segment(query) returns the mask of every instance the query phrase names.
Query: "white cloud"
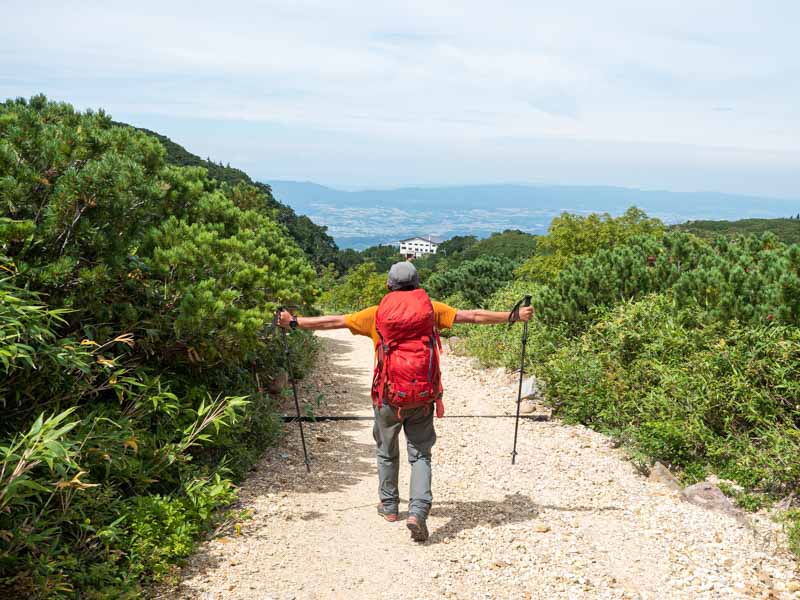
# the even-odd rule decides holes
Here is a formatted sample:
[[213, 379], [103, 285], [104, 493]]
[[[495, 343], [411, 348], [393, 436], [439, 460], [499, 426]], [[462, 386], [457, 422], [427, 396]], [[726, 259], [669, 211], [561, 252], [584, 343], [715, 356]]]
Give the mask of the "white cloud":
[[[291, 0], [280, 2], [141, 1], [137, 3], [88, 0], [78, 3], [6, 0], [0, 27], [0, 95], [17, 96], [41, 91], [81, 106], [104, 106], [116, 116], [145, 119], [192, 119], [258, 122], [279, 127], [280, 139], [263, 140], [262, 149], [279, 147], [313, 178], [325, 171], [312, 154], [358, 140], [365, 154], [413, 156], [420, 145], [439, 149], [441, 173], [457, 171], [457, 160], [488, 165], [481, 149], [508, 138], [528, 140], [521, 151], [533, 154], [540, 141], [569, 140], [562, 161], [580, 166], [577, 142], [663, 146], [665, 153], [688, 147], [729, 148], [800, 167], [800, 53], [794, 27], [800, 18], [800, 6], [791, 0], [745, 1], [682, 0], [663, 3], [617, 0], [602, 3], [575, 0], [558, 3], [506, 2], [318, 2]], [[228, 149], [252, 143], [223, 133], [211, 137], [200, 131], [195, 136], [210, 155], [215, 141]], [[473, 175], [493, 180], [507, 169], [487, 170]], [[407, 178], [422, 177], [426, 169], [408, 166]], [[519, 181], [533, 177], [527, 168], [513, 177]], [[359, 164], [339, 166], [358, 177]], [[303, 150], [295, 141], [299, 136], [308, 139]]]

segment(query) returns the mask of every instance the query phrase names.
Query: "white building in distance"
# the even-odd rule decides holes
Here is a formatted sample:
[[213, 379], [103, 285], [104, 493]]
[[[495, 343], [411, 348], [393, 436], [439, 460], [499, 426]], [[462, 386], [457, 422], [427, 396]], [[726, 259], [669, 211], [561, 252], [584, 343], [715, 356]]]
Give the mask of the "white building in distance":
[[435, 254], [437, 250], [439, 243], [430, 238], [426, 239], [421, 237], [415, 237], [399, 241], [400, 249], [400, 254], [406, 259], [413, 259], [428, 254]]

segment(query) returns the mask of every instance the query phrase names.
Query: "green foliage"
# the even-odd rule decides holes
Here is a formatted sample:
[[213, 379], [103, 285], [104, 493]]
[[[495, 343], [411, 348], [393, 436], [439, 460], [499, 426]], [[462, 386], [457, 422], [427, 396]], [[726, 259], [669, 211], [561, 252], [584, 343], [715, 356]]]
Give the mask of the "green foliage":
[[[136, 597], [141, 582], [161, 578], [213, 522], [214, 512], [234, 499], [233, 484], [281, 430], [270, 398], [257, 391], [283, 364], [279, 340], [265, 338], [266, 328], [278, 304], [311, 305], [317, 294], [316, 272], [283, 224], [268, 190], [247, 180], [214, 181], [205, 168], [169, 166], [159, 141], [132, 128], [115, 126], [104, 112], [75, 112], [72, 107], [37, 97], [0, 104], [0, 193], [4, 200], [0, 223], [0, 359], [3, 373], [0, 390], [5, 415], [0, 427], [0, 594], [10, 597], [53, 598]], [[309, 335], [290, 335], [299, 377], [316, 349]]]
[[376, 271], [387, 273], [392, 264], [402, 260], [398, 247], [390, 245], [377, 245], [358, 251], [351, 249], [340, 250], [335, 265], [342, 273], [346, 273], [367, 262], [374, 263]]
[[333, 264], [328, 264], [320, 270], [317, 281], [317, 285], [322, 293], [328, 292], [336, 286], [339, 274]]
[[[290, 235], [309, 258], [314, 266], [319, 269], [330, 263], [336, 263], [339, 269], [346, 270], [349, 266], [339, 263], [339, 251], [333, 239], [327, 232], [327, 227], [315, 224], [305, 215], [297, 215], [293, 209], [275, 199], [269, 186], [259, 182], [254, 182], [245, 172], [227, 165], [200, 158], [165, 136], [143, 128], [135, 129], [157, 140], [166, 151], [166, 162], [171, 165], [187, 167], [200, 167], [207, 171], [209, 178], [223, 184], [229, 189], [242, 185], [257, 189], [262, 208], [271, 210], [275, 219], [286, 228]], [[116, 126], [124, 128], [130, 127], [121, 123], [112, 123]]]
[[354, 312], [379, 303], [387, 291], [386, 283], [388, 278], [385, 273], [376, 271], [375, 264], [370, 261], [359, 265], [353, 269], [342, 279], [340, 283], [324, 294], [320, 300], [321, 304], [333, 311], [340, 312]]
[[549, 399], [564, 418], [611, 431], [649, 456], [681, 468], [710, 465], [720, 476], [736, 481], [747, 489], [785, 495], [800, 488], [800, 465], [783, 459], [800, 451], [800, 423], [796, 406], [789, 399], [800, 397], [800, 330], [777, 326], [747, 327], [734, 322], [729, 325], [701, 323], [695, 310], [676, 310], [674, 300], [668, 295], [656, 295], [634, 303], [621, 304], [583, 334], [563, 346], [548, 361], [534, 368], [547, 380]]
[[436, 254], [423, 256], [415, 260], [416, 267], [440, 273], [456, 268], [465, 262], [484, 257], [493, 257], [510, 261], [517, 264], [533, 255], [536, 248], [537, 236], [532, 235], [518, 230], [506, 230], [502, 232], [497, 232], [484, 239], [479, 239], [474, 236], [456, 236], [440, 244]]
[[189, 555], [194, 548], [196, 540], [201, 531], [201, 524], [209, 522], [217, 508], [231, 503], [236, 496], [230, 481], [224, 479], [217, 473], [209, 480], [193, 480], [186, 485], [186, 495], [182, 497], [153, 495], [132, 497], [125, 507], [125, 519], [132, 524], [129, 531], [126, 551], [134, 568], [133, 576], [150, 575], [158, 579], [168, 575], [178, 560]]
[[517, 230], [504, 230], [506, 231], [493, 233], [490, 237], [479, 240], [454, 256], [460, 261], [468, 261], [487, 256], [503, 258], [516, 263], [524, 261], [533, 255], [537, 246], [537, 236]]
[[[507, 230], [480, 241], [473, 236], [457, 236], [442, 243], [435, 255], [425, 255], [414, 261], [424, 286], [439, 299], [464, 307], [480, 306], [495, 289], [511, 278], [511, 271], [518, 261], [533, 253], [537, 237], [515, 230]], [[341, 272], [347, 273], [337, 287], [324, 296], [322, 304], [334, 310], [357, 310], [379, 300], [385, 292], [385, 274], [391, 265], [401, 259], [395, 246], [375, 246], [359, 252], [349, 249], [340, 252], [337, 264], [345, 266]], [[475, 278], [473, 286], [469, 278]]]
[[478, 307], [483, 306], [494, 292], [511, 279], [513, 275], [514, 263], [504, 259], [487, 256], [463, 263], [455, 268], [438, 272], [422, 283], [434, 298], [444, 300], [458, 293], [468, 305], [462, 308]]
[[[457, 325], [457, 334], [465, 336], [468, 351], [486, 365], [499, 365], [511, 370], [519, 369], [521, 340], [523, 329], [521, 323], [510, 326], [489, 327], [478, 325]], [[560, 339], [557, 333], [535, 318], [529, 324], [529, 339], [527, 349], [528, 360], [534, 364], [540, 363], [556, 350]], [[539, 286], [526, 281], [514, 281], [495, 292], [486, 304], [487, 309], [497, 311], [509, 311], [515, 303], [526, 295], [535, 294]]]
[[388, 271], [393, 264], [401, 260], [399, 250], [396, 246], [386, 245], [380, 245], [367, 248], [361, 252], [361, 256], [365, 261], [374, 263], [377, 273], [388, 273]]
[[277, 304], [294, 305], [307, 304], [314, 296], [315, 274], [297, 247], [287, 243], [280, 227], [266, 216], [254, 210], [242, 210], [221, 192], [204, 195], [184, 220], [171, 216], [148, 234], [140, 250], [143, 255], [153, 257], [148, 261], [149, 273], [153, 280], [153, 290], [175, 299], [172, 311], [158, 315], [172, 322], [176, 342], [195, 349], [200, 360], [238, 362], [258, 350], [262, 343], [258, 331], [271, 317]]
[[551, 221], [547, 235], [539, 238], [535, 256], [526, 261], [518, 270], [517, 276], [523, 279], [548, 283], [575, 257], [589, 255], [601, 249], [610, 249], [636, 236], [649, 236], [658, 237], [664, 230], [663, 224], [657, 219], [650, 219], [642, 210], [632, 207], [619, 217], [613, 217], [607, 213], [601, 215], [594, 213], [587, 216], [581, 216], [565, 213]]
[[719, 484], [720, 491], [733, 498], [738, 506], [747, 511], [757, 511], [770, 506], [772, 502], [769, 496], [763, 493], [757, 492], [749, 492], [741, 490], [738, 486], [733, 486], [726, 482], [722, 481]]
[[786, 512], [785, 519], [787, 533], [789, 544], [789, 548], [795, 555], [800, 556], [800, 508]]
[[360, 252], [349, 247], [348, 249], [340, 250], [336, 260], [334, 263], [336, 269], [341, 273], [346, 273], [357, 266], [361, 264], [365, 261]]
[[766, 233], [773, 233], [779, 241], [788, 244], [800, 244], [800, 219], [790, 217], [775, 219], [746, 219], [735, 221], [690, 221], [682, 224], [670, 226], [670, 229], [688, 232], [709, 240], [713, 239], [718, 236], [734, 237], [755, 235], [760, 236]]
[[652, 237], [634, 238], [624, 245], [601, 250], [592, 255], [575, 259], [561, 270], [551, 285], [543, 288], [534, 301], [540, 315], [548, 324], [567, 323], [576, 331], [590, 323], [598, 309], [650, 293], [673, 289], [677, 305], [683, 307], [697, 306], [712, 321], [729, 321], [734, 319], [754, 324], [777, 322], [796, 325], [800, 323], [800, 246], [784, 246], [769, 235], [759, 238], [750, 238], [734, 243], [721, 239], [710, 245], [689, 234], [676, 232], [665, 234], [660, 240]]
[[463, 252], [478, 242], [478, 238], [472, 235], [460, 236], [458, 235], [442, 242], [437, 249], [437, 255], [441, 255], [447, 257], [455, 256]]

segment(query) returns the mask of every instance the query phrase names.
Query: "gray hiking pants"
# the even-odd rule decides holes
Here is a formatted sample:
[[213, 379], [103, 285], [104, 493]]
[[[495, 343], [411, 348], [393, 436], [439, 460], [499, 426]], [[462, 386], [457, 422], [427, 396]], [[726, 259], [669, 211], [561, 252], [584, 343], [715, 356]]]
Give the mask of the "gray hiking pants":
[[373, 434], [377, 447], [377, 461], [379, 481], [379, 497], [385, 508], [393, 511], [399, 508], [398, 478], [399, 474], [399, 433], [402, 427], [406, 438], [408, 458], [411, 468], [409, 500], [409, 513], [427, 518], [432, 502], [431, 482], [432, 478], [431, 465], [431, 451], [436, 439], [433, 421], [434, 406], [426, 406], [402, 410], [403, 421], [399, 420], [396, 409], [385, 405], [380, 408], [374, 407], [375, 416]]

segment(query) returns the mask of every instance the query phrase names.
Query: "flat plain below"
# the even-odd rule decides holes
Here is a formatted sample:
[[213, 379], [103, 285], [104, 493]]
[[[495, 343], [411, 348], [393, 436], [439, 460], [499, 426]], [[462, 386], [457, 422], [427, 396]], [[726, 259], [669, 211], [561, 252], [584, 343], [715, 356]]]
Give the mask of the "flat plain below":
[[[241, 488], [239, 507], [250, 511], [252, 518], [204, 543], [182, 571], [179, 586], [159, 592], [161, 597], [214, 599], [397, 598], [592, 598], [658, 599], [798, 598], [798, 565], [786, 549], [781, 527], [763, 515], [748, 515], [747, 522], [684, 502], [678, 493], [644, 478], [609, 438], [585, 428], [552, 421], [523, 420], [520, 424], [517, 465], [510, 464], [514, 418], [473, 418], [479, 415], [513, 415], [517, 393], [513, 374], [472, 368], [470, 359], [445, 353], [442, 360], [447, 415], [467, 417], [437, 420], [438, 441], [434, 449], [434, 506], [428, 522], [432, 537], [422, 544], [411, 541], [403, 520], [390, 525], [376, 514], [377, 484], [371, 420], [328, 421], [304, 424], [312, 459], [312, 474], [305, 472], [296, 423], [289, 424], [283, 444], [267, 452]], [[313, 402], [323, 393], [317, 414], [371, 417], [369, 393], [373, 360], [371, 342], [343, 330], [321, 334], [323, 349], [317, 369], [301, 384], [301, 395]], [[401, 496], [407, 501], [408, 468], [401, 439]]]

